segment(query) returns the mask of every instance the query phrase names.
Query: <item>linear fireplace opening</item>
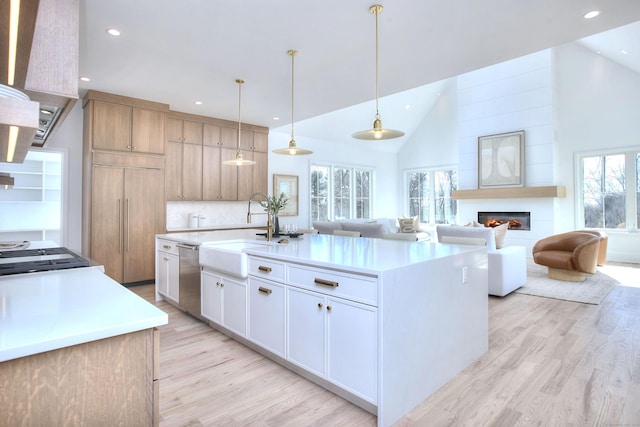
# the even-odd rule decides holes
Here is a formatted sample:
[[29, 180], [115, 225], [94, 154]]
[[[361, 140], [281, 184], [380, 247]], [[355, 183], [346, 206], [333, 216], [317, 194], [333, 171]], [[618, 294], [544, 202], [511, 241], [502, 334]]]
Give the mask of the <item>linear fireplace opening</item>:
[[487, 226], [497, 226], [505, 223], [509, 223], [509, 230], [531, 230], [530, 217], [530, 212], [478, 212], [478, 222]]

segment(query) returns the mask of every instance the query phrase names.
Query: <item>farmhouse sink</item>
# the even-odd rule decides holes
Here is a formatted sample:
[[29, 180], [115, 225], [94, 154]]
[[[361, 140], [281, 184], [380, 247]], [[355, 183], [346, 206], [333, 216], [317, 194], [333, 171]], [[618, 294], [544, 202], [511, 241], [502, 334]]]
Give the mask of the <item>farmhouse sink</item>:
[[231, 241], [212, 242], [201, 245], [199, 252], [199, 259], [200, 265], [208, 269], [231, 275], [242, 278], [246, 278], [248, 274], [248, 255], [243, 251], [246, 249], [270, 245], [270, 243], [264, 242], [258, 242], [250, 240], [235, 240]]

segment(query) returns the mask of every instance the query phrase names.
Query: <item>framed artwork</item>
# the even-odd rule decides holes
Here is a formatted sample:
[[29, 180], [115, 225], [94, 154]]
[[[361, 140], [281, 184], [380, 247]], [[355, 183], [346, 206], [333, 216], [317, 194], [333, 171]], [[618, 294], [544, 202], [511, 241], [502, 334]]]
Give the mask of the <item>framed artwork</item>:
[[524, 146], [525, 130], [512, 132], [478, 137], [478, 184], [479, 188], [511, 187], [524, 187]]
[[278, 216], [298, 216], [298, 176], [292, 175], [281, 175], [273, 174], [273, 194], [277, 196], [283, 193], [288, 197], [287, 205], [279, 212]]

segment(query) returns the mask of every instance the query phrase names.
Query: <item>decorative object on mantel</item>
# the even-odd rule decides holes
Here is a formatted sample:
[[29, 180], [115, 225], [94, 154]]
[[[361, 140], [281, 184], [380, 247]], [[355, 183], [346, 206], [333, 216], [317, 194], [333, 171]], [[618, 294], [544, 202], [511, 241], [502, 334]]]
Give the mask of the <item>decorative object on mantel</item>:
[[288, 199], [285, 193], [280, 193], [279, 197], [275, 195], [269, 196], [267, 200], [258, 202], [264, 209], [269, 211], [273, 219], [274, 229], [274, 233], [280, 233], [278, 213], [287, 206]]
[[452, 197], [454, 200], [473, 199], [526, 198], [561, 198], [566, 196], [566, 188], [563, 186], [540, 186], [538, 187], [515, 187], [493, 188], [466, 190], [452, 190]]
[[364, 140], [382, 140], [398, 138], [404, 135], [404, 132], [398, 130], [388, 129], [383, 129], [379, 111], [378, 69], [378, 49], [378, 15], [383, 11], [383, 5], [375, 4], [369, 7], [369, 11], [375, 15], [376, 30], [375, 47], [375, 82], [376, 112], [375, 119], [373, 123], [373, 129], [366, 130], [357, 132], [351, 135], [354, 138]]
[[273, 174], [273, 190], [274, 194], [283, 194], [286, 196], [287, 202], [281, 209], [280, 216], [298, 216], [298, 176], [294, 175], [285, 175]]
[[250, 165], [254, 165], [257, 163], [255, 161], [242, 159], [243, 157], [240, 149], [241, 133], [241, 85], [246, 82], [241, 79], [236, 79], [235, 81], [238, 85], [238, 124], [238, 129], [237, 146], [235, 159], [222, 162], [224, 165], [241, 166]]
[[298, 50], [289, 50], [288, 53], [291, 57], [291, 66], [292, 68], [291, 75], [291, 137], [288, 147], [280, 149], [273, 150], [273, 153], [277, 154], [288, 155], [306, 155], [314, 153], [310, 150], [299, 148], [296, 146], [296, 142], [294, 138], [294, 57], [298, 54]]
[[478, 188], [509, 187], [524, 187], [524, 146], [525, 130], [520, 131], [484, 136], [478, 137]]

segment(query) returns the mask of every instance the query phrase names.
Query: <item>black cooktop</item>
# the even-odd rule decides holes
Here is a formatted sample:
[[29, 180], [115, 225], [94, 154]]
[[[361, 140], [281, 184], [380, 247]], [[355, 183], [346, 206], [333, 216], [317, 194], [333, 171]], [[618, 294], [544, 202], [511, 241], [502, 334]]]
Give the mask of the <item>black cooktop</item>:
[[50, 248], [0, 251], [0, 275], [6, 275], [33, 272], [85, 267], [90, 265], [89, 261], [83, 258], [74, 252], [64, 247]]

